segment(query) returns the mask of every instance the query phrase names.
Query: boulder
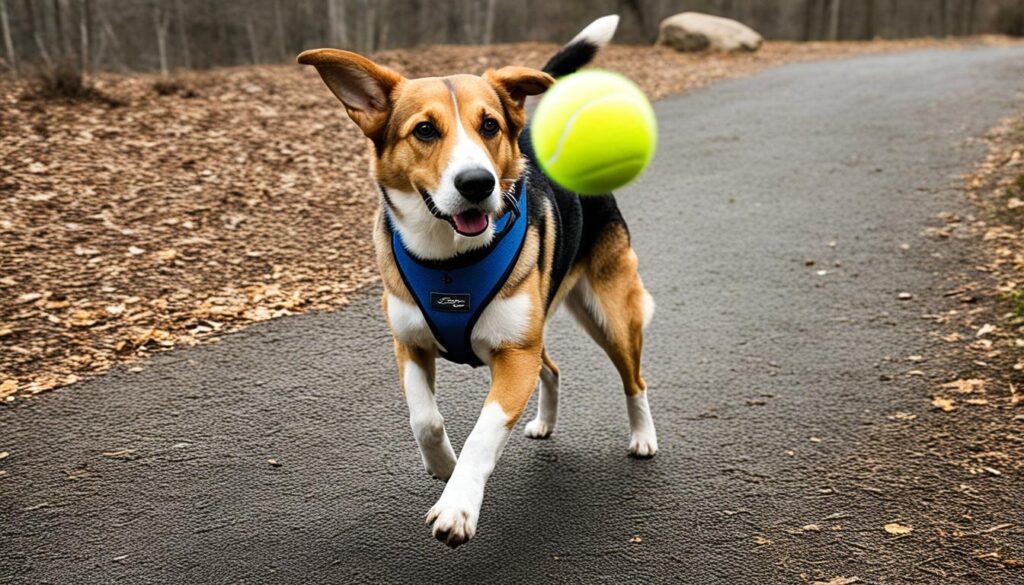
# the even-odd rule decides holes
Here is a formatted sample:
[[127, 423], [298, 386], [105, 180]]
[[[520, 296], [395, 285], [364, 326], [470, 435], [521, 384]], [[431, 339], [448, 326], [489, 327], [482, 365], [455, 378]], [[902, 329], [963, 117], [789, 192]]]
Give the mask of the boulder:
[[657, 44], [668, 46], [682, 52], [710, 50], [727, 52], [744, 51], [757, 51], [763, 42], [763, 37], [751, 28], [737, 21], [721, 17], [695, 12], [685, 12], [667, 18], [660, 23]]

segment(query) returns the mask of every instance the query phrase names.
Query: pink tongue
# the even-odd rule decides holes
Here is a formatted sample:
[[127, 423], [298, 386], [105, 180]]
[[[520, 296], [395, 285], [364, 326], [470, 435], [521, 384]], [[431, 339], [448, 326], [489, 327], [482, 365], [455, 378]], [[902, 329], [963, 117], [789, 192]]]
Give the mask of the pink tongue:
[[488, 226], [488, 217], [480, 211], [472, 210], [452, 216], [457, 231], [462, 234], [467, 235], [476, 235], [483, 231]]

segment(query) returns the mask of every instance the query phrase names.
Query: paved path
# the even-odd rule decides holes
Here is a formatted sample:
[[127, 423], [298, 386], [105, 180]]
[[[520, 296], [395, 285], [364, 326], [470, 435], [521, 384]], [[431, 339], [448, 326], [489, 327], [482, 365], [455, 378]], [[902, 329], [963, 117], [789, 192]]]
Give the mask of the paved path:
[[[925, 391], [879, 380], [880, 362], [886, 355], [907, 356], [928, 342], [923, 302], [900, 303], [896, 293], [907, 290], [926, 300], [941, 291], [943, 266], [920, 231], [939, 211], [963, 206], [951, 184], [982, 152], [964, 143], [1012, 111], [1014, 96], [1024, 88], [1024, 49], [933, 51], [790, 66], [658, 103], [662, 146], [650, 173], [620, 196], [642, 263], [644, 279], [660, 305], [644, 354], [662, 451], [650, 462], [628, 459], [626, 412], [613, 368], [564, 316], [552, 326], [552, 353], [563, 369], [563, 406], [556, 435], [546, 443], [514, 435], [489, 486], [476, 540], [454, 552], [434, 541], [421, 519], [443, 487], [423, 474], [397, 383], [389, 339], [375, 294], [338, 313], [300, 316], [257, 326], [214, 345], [157, 356], [138, 374], [120, 371], [0, 412], [0, 450], [10, 450], [0, 482], [0, 583], [479, 583], [598, 582], [783, 583], [853, 574], [870, 583], [954, 582], [918, 568], [936, 549], [932, 520], [961, 510], [910, 483], [863, 475], [863, 469], [909, 458], [902, 443], [879, 429], [895, 409], [928, 414]], [[439, 379], [441, 407], [456, 445], [466, 437], [486, 391], [486, 372], [443, 366]], [[935, 560], [945, 571], [995, 583], [1012, 577], [972, 565], [970, 550]], [[894, 542], [879, 527], [897, 517], [917, 525], [915, 534]], [[1020, 512], [997, 503], [977, 512], [997, 519]], [[948, 470], [924, 461], [914, 477], [939, 477]], [[1020, 553], [1021, 531], [1016, 527], [998, 533]], [[886, 490], [845, 490], [859, 482], [884, 486]], [[794, 534], [814, 522], [823, 532]], [[102, 455], [131, 449], [125, 458]]]

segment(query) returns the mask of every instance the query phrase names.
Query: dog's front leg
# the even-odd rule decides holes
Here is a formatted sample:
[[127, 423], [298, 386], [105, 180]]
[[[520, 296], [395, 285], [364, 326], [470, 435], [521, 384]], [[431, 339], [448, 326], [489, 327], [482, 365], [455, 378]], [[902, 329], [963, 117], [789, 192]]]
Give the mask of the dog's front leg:
[[462, 450], [453, 474], [438, 501], [427, 515], [427, 523], [433, 525], [433, 535], [453, 548], [463, 543], [474, 535], [486, 483], [506, 443], [512, 428], [522, 413], [536, 385], [541, 366], [541, 347], [499, 349], [491, 359], [492, 385], [481, 414]]
[[435, 354], [431, 351], [405, 345], [396, 340], [395, 347], [402, 385], [409, 409], [410, 423], [421, 453], [425, 469], [431, 476], [443, 480], [448, 480], [456, 466], [456, 458], [444, 426], [444, 420], [438, 409], [435, 397]]

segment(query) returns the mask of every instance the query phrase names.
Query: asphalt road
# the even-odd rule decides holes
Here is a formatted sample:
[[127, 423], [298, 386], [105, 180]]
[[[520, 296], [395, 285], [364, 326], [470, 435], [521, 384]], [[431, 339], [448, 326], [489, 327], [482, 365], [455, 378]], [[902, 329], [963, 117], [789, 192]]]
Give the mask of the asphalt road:
[[[645, 371], [662, 448], [654, 460], [630, 460], [625, 404], [612, 366], [564, 315], [550, 327], [551, 352], [563, 371], [563, 399], [557, 433], [546, 443], [514, 434], [490, 483], [475, 540], [453, 552], [434, 540], [422, 519], [443, 488], [423, 472], [407, 419], [376, 291], [343, 311], [277, 320], [226, 338], [219, 344], [158, 355], [139, 373], [120, 371], [0, 411], [0, 450], [10, 450], [0, 482], [0, 583], [503, 583], [580, 582], [786, 583], [853, 575], [868, 583], [1010, 582], [1022, 576], [972, 565], [971, 551], [929, 560], [939, 543], [927, 527], [958, 508], [924, 488], [953, 471], [917, 458], [911, 479], [864, 474], [866, 467], [890, 469], [912, 454], [885, 417], [895, 411], [919, 412], [923, 425], [932, 417], [924, 390], [879, 379], [884, 357], [912, 355], [930, 342], [922, 315], [959, 258], [955, 243], [934, 243], [920, 235], [938, 211], [963, 209], [956, 180], [983, 152], [966, 142], [1009, 113], [1024, 84], [1024, 48], [987, 49], [921, 52], [789, 66], [658, 103], [662, 145], [647, 176], [620, 194], [647, 284], [660, 306], [647, 338]], [[487, 388], [487, 372], [443, 365], [439, 377], [439, 401], [457, 450], [469, 432]], [[992, 502], [975, 514], [1021, 521], [1011, 498]], [[880, 527], [896, 519], [916, 525], [915, 533], [893, 541]], [[1017, 526], [999, 532], [1003, 545], [1020, 551], [1024, 536]], [[1021, 495], [1020, 478], [1003, 478], [1010, 495]], [[900, 302], [900, 291], [912, 291], [920, 301]], [[874, 484], [867, 492], [844, 486]], [[822, 532], [799, 530], [815, 522]]]

